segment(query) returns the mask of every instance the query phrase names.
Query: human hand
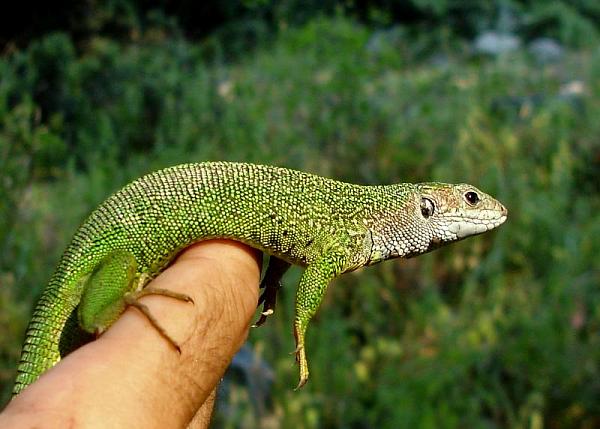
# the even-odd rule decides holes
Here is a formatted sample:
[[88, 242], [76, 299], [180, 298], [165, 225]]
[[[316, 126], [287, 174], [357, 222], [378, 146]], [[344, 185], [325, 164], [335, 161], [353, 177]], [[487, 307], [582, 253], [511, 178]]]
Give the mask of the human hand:
[[190, 296], [195, 303], [191, 304], [159, 296], [148, 295], [141, 299], [164, 328], [181, 345], [181, 355], [157, 331], [137, 309], [131, 307], [98, 339], [74, 351], [13, 399], [0, 415], [0, 427], [42, 427], [46, 428], [83, 427], [130, 427], [155, 428], [207, 427], [210, 422], [216, 387], [234, 355], [245, 341], [257, 305], [260, 270], [260, 253], [239, 243], [222, 240], [211, 240], [194, 245], [184, 251], [170, 267], [152, 281], [153, 287], [170, 289]]

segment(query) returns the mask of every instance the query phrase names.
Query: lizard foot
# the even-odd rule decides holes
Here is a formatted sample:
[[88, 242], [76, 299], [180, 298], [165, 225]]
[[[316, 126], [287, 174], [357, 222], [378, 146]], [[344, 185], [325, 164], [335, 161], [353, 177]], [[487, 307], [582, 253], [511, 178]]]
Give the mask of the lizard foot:
[[278, 281], [274, 284], [270, 283], [266, 283], [264, 292], [261, 295], [258, 301], [258, 305], [263, 304], [263, 307], [260, 318], [257, 321], [252, 327], [260, 327], [266, 321], [267, 317], [273, 314], [275, 309], [277, 293], [281, 286], [280, 282]]
[[181, 349], [179, 343], [171, 337], [152, 314], [146, 305], [138, 301], [140, 298], [147, 295], [160, 295], [165, 296], [182, 301], [193, 303], [193, 299], [188, 295], [175, 292], [167, 289], [155, 288], [145, 288], [140, 291], [131, 292], [124, 295], [124, 298], [126, 305], [135, 307], [142, 313], [159, 333], [164, 338], [176, 349], [178, 353], [181, 353]]

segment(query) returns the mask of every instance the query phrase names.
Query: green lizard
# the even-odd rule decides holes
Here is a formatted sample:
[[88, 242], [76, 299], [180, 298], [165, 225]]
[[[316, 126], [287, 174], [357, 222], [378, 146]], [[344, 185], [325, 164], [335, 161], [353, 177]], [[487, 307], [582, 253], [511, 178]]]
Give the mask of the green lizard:
[[338, 275], [391, 258], [415, 256], [432, 250], [442, 245], [494, 229], [506, 221], [507, 211], [503, 205], [471, 185], [434, 183], [403, 183], [385, 186], [363, 186], [341, 182], [302, 172], [282, 168], [241, 163], [209, 162], [181, 165], [154, 172], [132, 182], [103, 202], [80, 227], [65, 252], [38, 303], [27, 331], [13, 394], [17, 394], [68, 353], [107, 329], [129, 305], [139, 308], [160, 333], [178, 349], [177, 344], [137, 299], [144, 295], [159, 294], [190, 302], [188, 296], [144, 286], [165, 268], [181, 250], [195, 242], [212, 238], [225, 238], [241, 241], [272, 256], [261, 285], [263, 310], [258, 326], [273, 312], [280, 279], [291, 263], [306, 267], [297, 290], [294, 329], [297, 361], [300, 369], [299, 388], [306, 383], [309, 374], [305, 346], [305, 335], [308, 323], [317, 310], [330, 281]]

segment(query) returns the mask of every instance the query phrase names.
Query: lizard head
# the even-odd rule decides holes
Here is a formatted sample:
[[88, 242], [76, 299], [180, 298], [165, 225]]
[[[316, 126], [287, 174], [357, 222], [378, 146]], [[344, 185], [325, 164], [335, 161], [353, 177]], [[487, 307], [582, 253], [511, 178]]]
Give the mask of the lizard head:
[[367, 265], [371, 265], [390, 258], [402, 257], [406, 258], [425, 253], [447, 244], [495, 229], [507, 220], [507, 210], [501, 203], [473, 186], [466, 184], [450, 184], [429, 182], [429, 183], [391, 185], [383, 188], [388, 196], [389, 206], [382, 210], [378, 210], [368, 224], [369, 233], [367, 243]]
[[443, 245], [492, 230], [504, 223], [507, 218], [507, 210], [500, 202], [471, 185], [465, 184], [422, 183], [415, 185], [417, 190], [414, 208], [421, 224], [427, 232], [426, 236], [429, 241], [428, 251]]

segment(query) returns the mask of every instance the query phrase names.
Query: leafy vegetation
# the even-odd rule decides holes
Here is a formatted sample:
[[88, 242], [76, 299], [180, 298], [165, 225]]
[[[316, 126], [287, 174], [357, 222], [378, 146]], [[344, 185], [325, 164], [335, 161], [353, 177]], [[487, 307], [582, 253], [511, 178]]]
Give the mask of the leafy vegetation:
[[[157, 26], [140, 33], [136, 42], [122, 43], [98, 35], [91, 38], [82, 53], [67, 33], [51, 33], [0, 60], [0, 387], [7, 401], [30, 310], [79, 221], [100, 201], [133, 178], [154, 169], [183, 162], [222, 159], [277, 164], [362, 183], [434, 180], [472, 182], [501, 200], [509, 209], [509, 221], [498, 231], [413, 260], [390, 262], [341, 277], [331, 288], [307, 338], [313, 376], [304, 390], [293, 392], [297, 374], [290, 355], [293, 290], [301, 271], [293, 270], [287, 277], [277, 313], [263, 328], [251, 331], [250, 344], [273, 368], [276, 375], [271, 406], [261, 422], [286, 427], [482, 427], [542, 428], [594, 427], [600, 424], [600, 259], [600, 123], [600, 51], [582, 49], [565, 53], [559, 62], [539, 64], [524, 48], [496, 58], [470, 57], [466, 43], [442, 29], [426, 35], [401, 27], [377, 31], [344, 16], [313, 18], [304, 25], [281, 29], [277, 37], [231, 62], [218, 38], [194, 45], [170, 27]], [[244, 389], [218, 424], [226, 428], [257, 424]]]

